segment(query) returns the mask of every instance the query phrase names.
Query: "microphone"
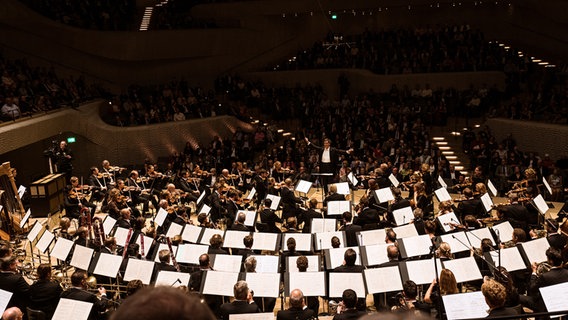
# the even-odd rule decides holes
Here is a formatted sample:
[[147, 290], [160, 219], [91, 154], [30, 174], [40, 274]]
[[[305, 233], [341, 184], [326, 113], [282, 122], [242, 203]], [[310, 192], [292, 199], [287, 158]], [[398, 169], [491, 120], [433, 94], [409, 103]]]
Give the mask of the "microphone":
[[170, 286], [171, 287], [172, 287], [178, 283], [182, 284], [180, 283], [182, 283], [180, 279], [178, 278], [179, 279], [175, 279], [177, 280], [173, 282]]

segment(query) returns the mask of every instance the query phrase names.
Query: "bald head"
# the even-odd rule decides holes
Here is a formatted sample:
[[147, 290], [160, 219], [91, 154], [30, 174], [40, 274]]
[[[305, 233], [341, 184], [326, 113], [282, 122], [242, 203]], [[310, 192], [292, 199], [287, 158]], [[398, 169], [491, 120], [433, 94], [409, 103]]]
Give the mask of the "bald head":
[[6, 309], [2, 315], [2, 319], [9, 320], [22, 320], [23, 316], [23, 314], [21, 310], [19, 308], [15, 307], [11, 307], [11, 308]]
[[305, 305], [304, 301], [304, 297], [303, 292], [299, 289], [294, 289], [290, 294], [290, 299], [289, 297], [290, 305], [294, 308], [303, 308], [304, 304]]

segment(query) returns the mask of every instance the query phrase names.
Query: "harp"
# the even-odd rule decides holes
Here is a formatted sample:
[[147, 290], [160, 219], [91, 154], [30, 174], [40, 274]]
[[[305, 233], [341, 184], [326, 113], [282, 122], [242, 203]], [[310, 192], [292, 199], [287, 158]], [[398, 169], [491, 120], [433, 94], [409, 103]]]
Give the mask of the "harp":
[[0, 238], [10, 241], [16, 234], [22, 233], [23, 231], [20, 227], [20, 222], [25, 212], [25, 210], [20, 198], [11, 169], [9, 162], [4, 162], [0, 167], [0, 204], [2, 205], [2, 209], [0, 212]]

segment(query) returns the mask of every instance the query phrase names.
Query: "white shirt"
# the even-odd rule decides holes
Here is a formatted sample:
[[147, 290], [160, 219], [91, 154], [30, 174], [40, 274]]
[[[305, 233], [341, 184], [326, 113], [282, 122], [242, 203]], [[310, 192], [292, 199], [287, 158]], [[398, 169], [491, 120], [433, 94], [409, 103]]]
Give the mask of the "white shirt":
[[326, 150], [325, 148], [322, 154], [322, 160], [321, 158], [322, 163], [331, 163], [330, 150], [330, 148], [327, 148]]

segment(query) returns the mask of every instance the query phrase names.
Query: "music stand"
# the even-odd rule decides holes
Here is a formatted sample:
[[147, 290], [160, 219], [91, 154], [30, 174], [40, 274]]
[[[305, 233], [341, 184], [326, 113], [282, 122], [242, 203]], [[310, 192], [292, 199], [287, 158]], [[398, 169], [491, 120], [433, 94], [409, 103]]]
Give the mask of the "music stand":
[[326, 192], [323, 192], [324, 188], [323, 184], [320, 180], [320, 177], [332, 177], [333, 175], [333, 173], [311, 173], [311, 176], [315, 176], [316, 178], [314, 184], [316, 184], [318, 190], [320, 190], [322, 195], [322, 204], [324, 201], [325, 196], [324, 193]]

